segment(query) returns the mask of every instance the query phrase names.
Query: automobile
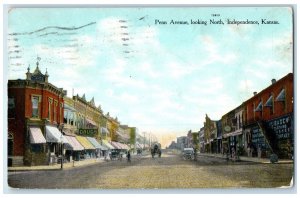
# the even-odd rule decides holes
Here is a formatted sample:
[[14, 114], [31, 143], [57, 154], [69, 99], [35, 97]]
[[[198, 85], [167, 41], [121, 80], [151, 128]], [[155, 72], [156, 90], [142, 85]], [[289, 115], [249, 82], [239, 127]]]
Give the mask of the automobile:
[[184, 148], [182, 151], [182, 156], [184, 160], [194, 160], [195, 159], [194, 150], [193, 148]]

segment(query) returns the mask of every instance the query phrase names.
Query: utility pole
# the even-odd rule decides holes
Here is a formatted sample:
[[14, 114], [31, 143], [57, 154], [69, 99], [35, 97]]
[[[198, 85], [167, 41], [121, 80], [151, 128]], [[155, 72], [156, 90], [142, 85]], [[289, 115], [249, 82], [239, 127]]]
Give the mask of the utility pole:
[[145, 133], [147, 132], [143, 132], [144, 134], [144, 143], [143, 148], [145, 151], [145, 139], [146, 141], [145, 137]]

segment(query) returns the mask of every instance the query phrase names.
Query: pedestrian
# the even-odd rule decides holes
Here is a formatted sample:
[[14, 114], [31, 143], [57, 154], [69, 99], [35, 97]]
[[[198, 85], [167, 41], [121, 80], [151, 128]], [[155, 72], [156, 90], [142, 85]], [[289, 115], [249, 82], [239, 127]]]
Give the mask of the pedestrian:
[[251, 145], [250, 150], [250, 157], [254, 156], [253, 155], [254, 150], [253, 145]]
[[250, 153], [251, 149], [250, 151], [250, 145], [248, 145], [247, 148], [247, 156], [250, 157]]
[[259, 145], [257, 150], [258, 154], [258, 158], [261, 158], [261, 149]]
[[231, 155], [232, 159], [236, 160], [235, 159], [235, 155], [236, 157], [235, 152], [235, 148], [233, 146], [231, 150], [232, 152], [232, 157]]
[[131, 162], [131, 158], [130, 160], [131, 157], [130, 152], [128, 149], [127, 156], [127, 161], [130, 162]]

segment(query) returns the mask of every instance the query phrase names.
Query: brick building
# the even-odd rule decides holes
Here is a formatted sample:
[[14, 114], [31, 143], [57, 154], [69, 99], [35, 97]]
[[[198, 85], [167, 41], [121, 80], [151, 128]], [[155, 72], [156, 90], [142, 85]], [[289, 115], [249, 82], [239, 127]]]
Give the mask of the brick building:
[[277, 81], [273, 78], [271, 85], [258, 93], [254, 92], [254, 96], [248, 100], [244, 102], [244, 126], [245, 144], [250, 151], [250, 155], [255, 156], [269, 157], [273, 153], [277, 154], [281, 158], [290, 158], [293, 154], [293, 142], [294, 138], [293, 119], [293, 74], [290, 73]]
[[61, 134], [59, 130], [62, 128], [64, 110], [63, 105], [64, 101], [63, 98], [66, 93], [62, 88], [58, 88], [47, 81], [49, 77], [47, 70], [44, 76], [39, 69], [39, 62], [37, 62], [35, 71], [32, 74], [29, 67], [26, 76], [26, 80], [8, 80], [8, 166], [27, 165], [32, 165], [49, 164], [51, 153], [58, 154], [60, 137], [57, 136]]

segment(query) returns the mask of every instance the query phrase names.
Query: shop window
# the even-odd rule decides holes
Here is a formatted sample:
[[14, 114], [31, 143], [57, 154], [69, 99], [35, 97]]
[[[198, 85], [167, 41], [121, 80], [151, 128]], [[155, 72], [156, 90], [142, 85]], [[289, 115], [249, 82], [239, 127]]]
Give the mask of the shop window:
[[8, 156], [12, 156], [13, 154], [13, 147], [14, 145], [13, 138], [8, 138]]
[[31, 144], [31, 148], [32, 152], [38, 153], [43, 152], [43, 145], [41, 144]]
[[55, 151], [55, 144], [50, 144], [50, 151], [51, 153]]

